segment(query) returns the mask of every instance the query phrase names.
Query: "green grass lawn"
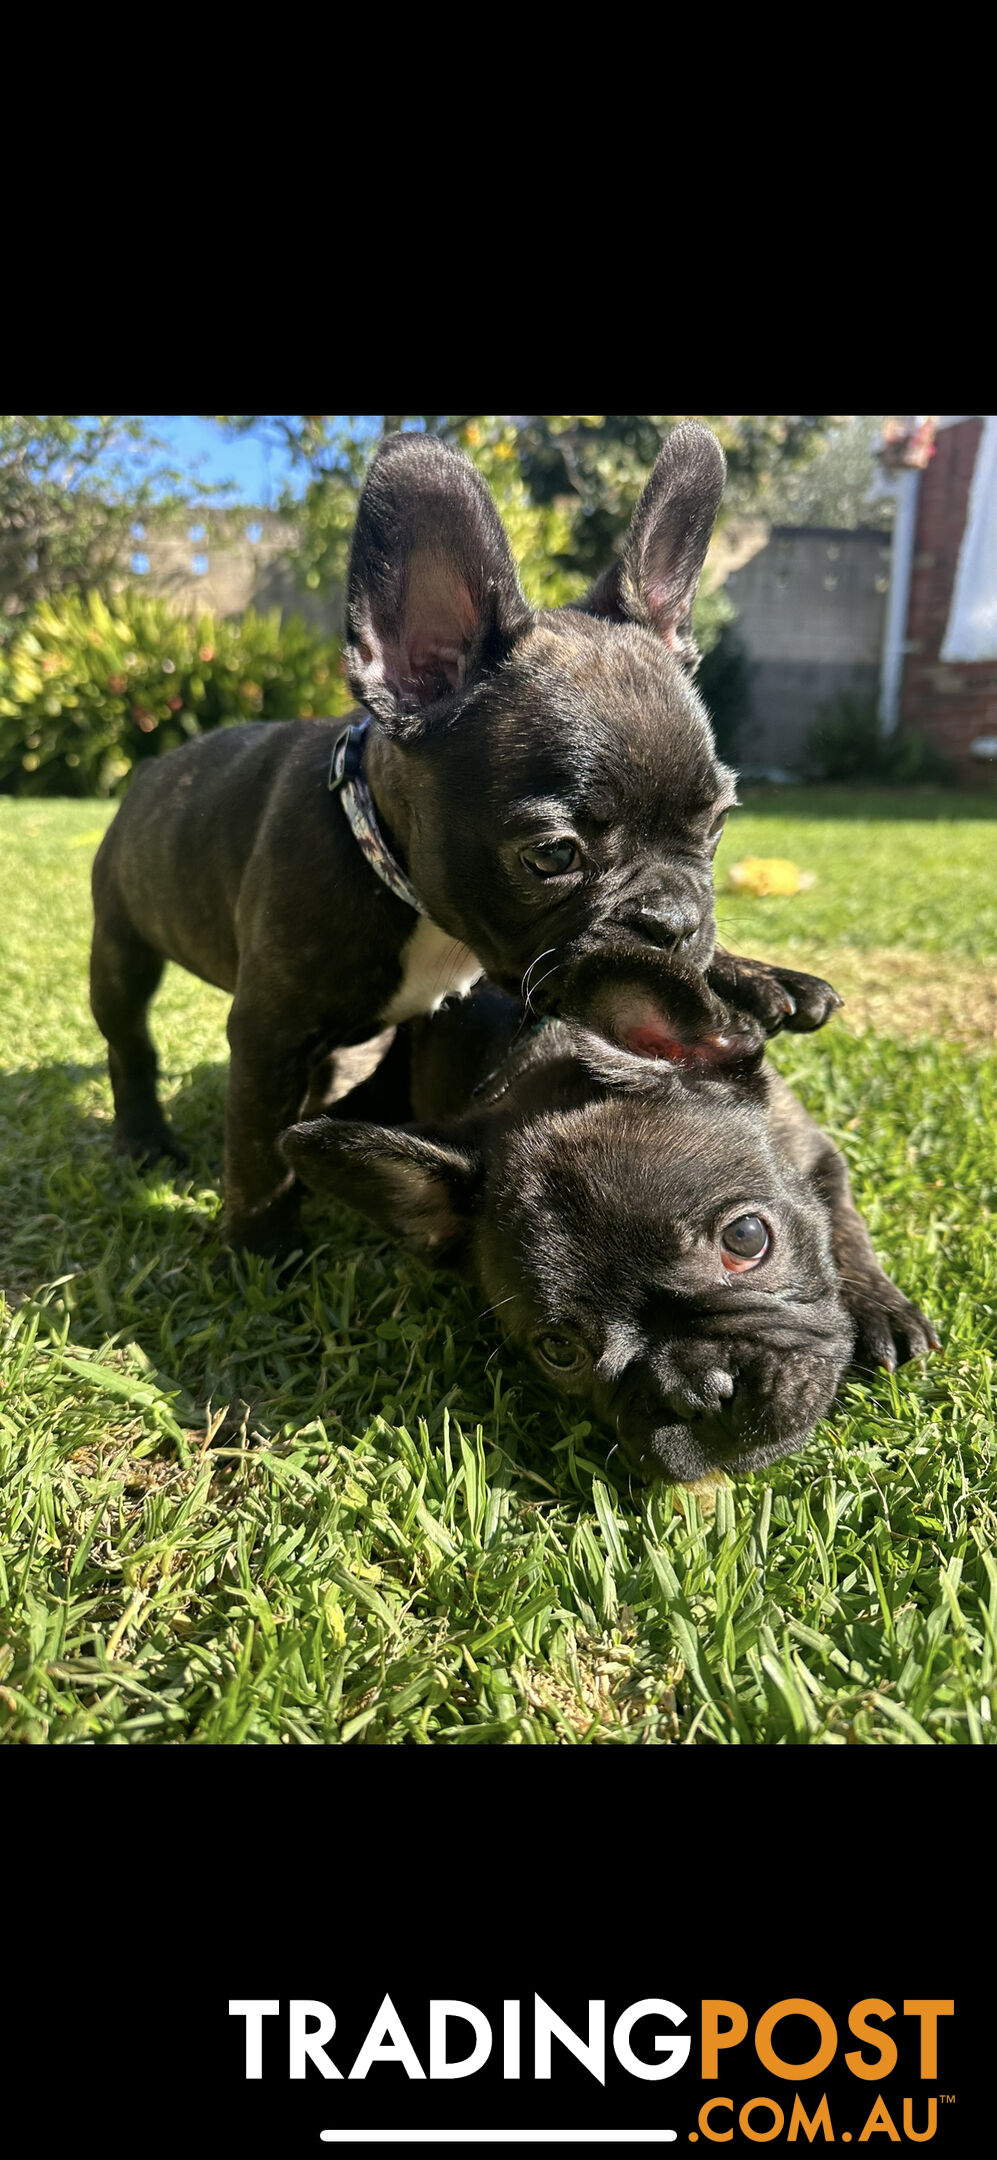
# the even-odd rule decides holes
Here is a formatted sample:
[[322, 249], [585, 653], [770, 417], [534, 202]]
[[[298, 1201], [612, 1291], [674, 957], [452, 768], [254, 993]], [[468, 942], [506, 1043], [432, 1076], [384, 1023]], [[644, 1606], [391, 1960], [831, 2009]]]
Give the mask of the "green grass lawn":
[[170, 969], [154, 1012], [167, 1105], [196, 1169], [179, 1180], [141, 1173], [112, 1155], [105, 1052], [88, 1010], [89, 867], [107, 804], [0, 800], [0, 1288], [0, 1731], [20, 1742], [978, 1743], [990, 1739], [997, 1664], [997, 1472], [994, 1461], [996, 1063], [987, 1037], [997, 954], [994, 799], [763, 792], [733, 821], [717, 871], [743, 854], [787, 855], [818, 874], [814, 890], [791, 901], [720, 900], [724, 942], [814, 964], [848, 990], [847, 1010], [822, 1036], [781, 1041], [776, 1059], [846, 1152], [881, 1258], [944, 1333], [944, 1354], [866, 1387], [850, 1383], [806, 1452], [719, 1493], [712, 1517], [688, 1494], [613, 1480], [600, 1434], [578, 1422], [502, 1347], [471, 1290], [422, 1268], [350, 1214], [311, 1207], [312, 1254], [288, 1281], [255, 1260], [216, 1273], [226, 999]]
[[[997, 955], [997, 791], [971, 796], [916, 790], [906, 792], [743, 788], [744, 809], [730, 821], [717, 858], [718, 914], [724, 941], [735, 948], [743, 930], [757, 933], [763, 920], [765, 939], [782, 949], [904, 948], [976, 962]], [[768, 899], [758, 915], [759, 903], [722, 893], [725, 865], [749, 855], [785, 856], [817, 874], [815, 888], [791, 899]]]

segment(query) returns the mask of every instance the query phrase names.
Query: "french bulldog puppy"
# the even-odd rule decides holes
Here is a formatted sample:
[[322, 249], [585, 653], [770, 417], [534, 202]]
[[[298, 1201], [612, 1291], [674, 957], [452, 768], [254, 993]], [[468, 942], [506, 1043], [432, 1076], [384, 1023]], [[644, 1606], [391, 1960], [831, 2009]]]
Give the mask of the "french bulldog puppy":
[[[346, 1201], [431, 1260], [458, 1267], [477, 1279], [505, 1334], [556, 1386], [612, 1433], [633, 1469], [687, 1483], [717, 1471], [743, 1475], [804, 1444], [832, 1400], [847, 1365], [894, 1367], [939, 1345], [931, 1324], [885, 1276], [851, 1198], [845, 1162], [765, 1058], [762, 1030], [720, 1006], [694, 971], [663, 959], [606, 955], [583, 964], [568, 987], [575, 1019], [551, 1019], [530, 1030], [523, 1007], [490, 986], [399, 1033], [377, 1073], [328, 1115], [296, 1125], [282, 1137], [282, 1152], [302, 1183]], [[403, 1123], [375, 1124], [392, 1102]]]
[[349, 570], [346, 666], [363, 714], [351, 725], [329, 721], [255, 723], [217, 731], [142, 766], [95, 856], [91, 1007], [109, 1048], [117, 1149], [138, 1157], [181, 1156], [156, 1099], [156, 1058], [146, 1012], [168, 959], [232, 993], [225, 1159], [227, 1240], [278, 1257], [298, 1243], [297, 1191], [277, 1139], [333, 1074], [336, 1054], [467, 989], [484, 970], [509, 994], [524, 988], [536, 1011], [558, 1008], [575, 963], [622, 935], [706, 968], [712, 984], [769, 1023], [816, 1028], [838, 1001], [828, 985], [716, 952], [711, 864], [734, 793], [733, 776], [717, 758], [706, 711], [692, 683], [691, 603], [724, 486], [724, 454], [708, 429], [690, 422], [671, 431], [635, 511], [621, 557], [579, 606], [544, 612], [527, 604], [492, 497], [467, 458], [422, 435], [395, 435], [375, 455], [360, 501]]

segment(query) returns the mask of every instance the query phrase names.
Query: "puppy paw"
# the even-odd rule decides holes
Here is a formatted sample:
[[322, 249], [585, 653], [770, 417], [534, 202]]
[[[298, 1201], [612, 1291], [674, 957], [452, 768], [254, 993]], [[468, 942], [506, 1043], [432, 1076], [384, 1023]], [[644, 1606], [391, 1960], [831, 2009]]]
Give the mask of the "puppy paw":
[[737, 1012], [742, 1012], [761, 1024], [768, 1036], [783, 1028], [795, 1032], [811, 1032], [821, 1027], [844, 1002], [831, 985], [821, 978], [733, 955], [718, 948], [706, 973], [710, 988]]
[[842, 1294], [855, 1324], [856, 1334], [852, 1363], [857, 1370], [868, 1372], [877, 1368], [891, 1372], [911, 1359], [924, 1357], [941, 1347], [941, 1340], [928, 1317], [885, 1276], [863, 1283], [843, 1285]]
[[116, 1126], [114, 1136], [114, 1152], [134, 1160], [140, 1168], [154, 1168], [170, 1162], [182, 1168], [189, 1167], [189, 1156], [164, 1123], [153, 1127], [139, 1129]]
[[303, 1254], [305, 1242], [300, 1223], [298, 1191], [295, 1191], [267, 1207], [249, 1214], [237, 1214], [230, 1207], [225, 1222], [223, 1236], [228, 1247], [236, 1254], [250, 1253], [269, 1260], [278, 1269], [285, 1267], [291, 1260]]
[[794, 1032], [808, 1032], [817, 1030], [824, 1025], [834, 1012], [843, 1006], [844, 1000], [826, 980], [808, 974], [785, 970], [777, 970], [775, 980], [792, 1002], [793, 1010], [786, 1018], [784, 1024], [787, 1030]]

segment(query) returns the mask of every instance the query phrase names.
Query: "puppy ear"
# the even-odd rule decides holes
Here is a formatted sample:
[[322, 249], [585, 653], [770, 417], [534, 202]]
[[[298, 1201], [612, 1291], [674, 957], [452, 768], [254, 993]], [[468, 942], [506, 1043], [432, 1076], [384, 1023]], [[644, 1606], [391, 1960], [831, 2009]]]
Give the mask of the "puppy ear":
[[475, 674], [503, 658], [534, 615], [522, 593], [507, 538], [489, 491], [469, 460], [431, 437], [410, 433], [388, 437], [374, 457], [361, 495], [348, 572], [346, 662], [354, 694], [397, 740], [413, 740]]
[[664, 443], [633, 514], [620, 559], [604, 572], [579, 606], [587, 612], [617, 621], [630, 620], [652, 629], [691, 672], [698, 665], [699, 655], [690, 632], [693, 601], [724, 487], [727, 466], [721, 446], [709, 429], [691, 420], [674, 428]]
[[291, 1127], [280, 1137], [281, 1152], [304, 1185], [344, 1200], [384, 1229], [402, 1237], [416, 1251], [433, 1260], [452, 1252], [464, 1237], [480, 1178], [481, 1160], [450, 1141], [443, 1131], [394, 1129], [325, 1117]]

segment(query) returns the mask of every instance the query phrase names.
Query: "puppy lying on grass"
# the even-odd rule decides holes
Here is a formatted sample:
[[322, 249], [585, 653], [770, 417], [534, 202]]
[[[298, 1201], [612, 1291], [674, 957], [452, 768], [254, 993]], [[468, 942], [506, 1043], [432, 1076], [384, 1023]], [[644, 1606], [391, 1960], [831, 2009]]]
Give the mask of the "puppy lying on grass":
[[567, 992], [572, 1015], [531, 1025], [523, 1006], [489, 985], [398, 1032], [379, 1071], [328, 1114], [295, 1125], [282, 1135], [281, 1150], [303, 1184], [346, 1201], [430, 1259], [461, 1268], [478, 1280], [506, 1335], [555, 1385], [611, 1432], [634, 1469], [680, 1482], [755, 1470], [807, 1442], [849, 1365], [890, 1369], [939, 1345], [934, 1329], [881, 1270], [851, 1197], [845, 1161], [765, 1058], [759, 1024], [722, 1006], [697, 971], [660, 955], [600, 952], [577, 967]]

